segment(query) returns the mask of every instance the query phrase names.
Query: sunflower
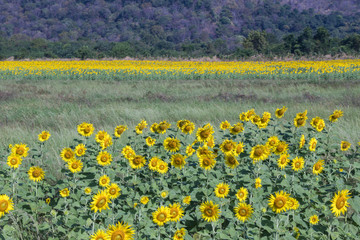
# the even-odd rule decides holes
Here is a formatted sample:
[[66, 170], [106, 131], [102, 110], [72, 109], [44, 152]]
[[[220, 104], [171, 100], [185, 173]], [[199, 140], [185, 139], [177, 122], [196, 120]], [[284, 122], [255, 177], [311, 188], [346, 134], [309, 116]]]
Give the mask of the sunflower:
[[192, 134], [192, 133], [195, 129], [195, 124], [193, 122], [189, 122], [185, 124], [184, 124], [181, 129], [181, 131], [185, 134]]
[[278, 144], [280, 141], [277, 136], [271, 136], [273, 137], [269, 137], [267, 142], [266, 145], [270, 150], [271, 150], [275, 149]]
[[116, 239], [123, 240], [130, 240], [134, 239], [133, 235], [135, 234], [135, 230], [133, 230], [129, 224], [124, 222], [119, 222], [114, 226], [115, 225], [110, 225], [108, 230], [107, 233], [109, 237], [109, 239], [114, 240], [118, 240]]
[[304, 164], [305, 162], [303, 157], [295, 157], [292, 161], [292, 168], [294, 171], [298, 171], [302, 169], [304, 166]]
[[45, 202], [49, 205], [51, 201], [51, 199], [50, 198], [46, 198]]
[[113, 144], [111, 136], [107, 136], [103, 139], [104, 140], [100, 142], [100, 145], [102, 149], [103, 150], [112, 145]]
[[232, 169], [236, 168], [239, 164], [239, 163], [236, 158], [233, 154], [226, 154], [225, 157], [225, 162], [226, 166], [227, 166]]
[[257, 115], [256, 114], [254, 109], [252, 109], [248, 110], [245, 114], [246, 116], [246, 120], [244, 121], [249, 121], [252, 117], [253, 115]]
[[312, 119], [310, 123], [312, 127], [313, 126], [318, 132], [321, 132], [325, 127], [325, 121], [319, 117], [316, 117]]
[[12, 167], [14, 169], [18, 168], [21, 164], [22, 162], [22, 158], [19, 156], [14, 154], [10, 154], [12, 155], [8, 156], [7, 161], [8, 166]]
[[157, 171], [158, 164], [161, 160], [161, 159], [157, 157], [152, 157], [154, 158], [151, 158], [148, 165], [149, 169], [153, 171]]
[[104, 166], [109, 165], [111, 164], [112, 158], [111, 154], [105, 151], [101, 151], [101, 153], [100, 151], [97, 157], [97, 161], [99, 165]]
[[191, 196], [190, 195], [183, 198], [183, 203], [189, 205], [191, 201]]
[[170, 204], [168, 208], [170, 213], [170, 221], [175, 222], [180, 221], [181, 217], [182, 218], [184, 214], [184, 212], [179, 203], [173, 203], [175, 204]]
[[247, 199], [248, 195], [248, 190], [246, 188], [242, 187], [241, 187], [236, 194], [237, 199], [241, 202], [243, 202]]
[[338, 119], [339, 118], [343, 116], [343, 112], [340, 110], [335, 110], [329, 117], [329, 121], [332, 122], [336, 122]]
[[84, 122], [82, 123], [77, 126], [77, 130], [80, 135], [87, 137], [91, 136], [93, 134], [94, 130], [93, 124], [88, 123]]
[[231, 126], [229, 130], [232, 135], [236, 135], [244, 131], [244, 128], [243, 123], [237, 122], [239, 123], [234, 124], [232, 127]]
[[85, 153], [87, 149], [86, 148], [84, 144], [80, 144], [76, 146], [75, 149], [75, 154], [78, 156], [83, 156]]
[[270, 196], [268, 205], [271, 207], [274, 212], [279, 213], [280, 213], [289, 209], [289, 201], [288, 199], [290, 194], [287, 193], [283, 191], [281, 191], [275, 193], [275, 196], [273, 195]]
[[181, 169], [185, 166], [186, 162], [186, 160], [185, 162], [186, 157], [180, 154], [175, 154], [171, 156], [171, 164], [175, 167]]
[[323, 171], [324, 167], [323, 168], [324, 162], [324, 160], [318, 160], [313, 166], [313, 173], [317, 175], [321, 173]]
[[149, 198], [146, 196], [142, 196], [140, 200], [140, 202], [144, 205], [145, 205], [149, 202]]
[[110, 197], [106, 191], [107, 190], [101, 190], [103, 191], [98, 191], [98, 193], [92, 198], [93, 200], [90, 205], [91, 209], [92, 210], [96, 213], [97, 211], [101, 212], [102, 210], [109, 209], [109, 203], [111, 203], [110, 198]]
[[200, 210], [202, 214], [202, 218], [206, 221], [210, 222], [217, 221], [217, 220], [219, 217], [220, 211], [218, 205], [213, 203], [212, 201], [207, 201], [203, 203], [202, 203], [200, 207]]
[[129, 160], [135, 156], [136, 155], [134, 150], [130, 147], [132, 146], [126, 146], [122, 149], [122, 153], [124, 157], [128, 160]]
[[168, 195], [168, 191], [162, 191], [160, 194], [160, 195], [162, 198], [166, 198]]
[[259, 178], [256, 178], [255, 181], [255, 187], [257, 188], [261, 188], [262, 187], [261, 182], [263, 181]]
[[97, 232], [90, 236], [90, 240], [110, 240], [110, 236], [104, 231], [100, 229]]
[[302, 116], [298, 116], [294, 118], [294, 123], [295, 127], [302, 127], [306, 125], [306, 121], [308, 118], [305, 114], [305, 116], [300, 115]]
[[260, 122], [261, 118], [259, 115], [255, 114], [256, 115], [252, 115], [250, 119], [253, 124], [256, 125]]
[[119, 125], [115, 128], [114, 132], [114, 136], [118, 138], [120, 138], [123, 133], [128, 129], [126, 125]]
[[295, 210], [298, 209], [299, 205], [300, 206], [298, 201], [294, 198], [289, 197], [288, 199], [288, 203], [289, 209]]
[[150, 127], [150, 131], [154, 133], [157, 133], [157, 129], [159, 124], [155, 122], [156, 123], [153, 123]]
[[1, 195], [0, 196], [0, 218], [6, 213], [7, 213], [12, 210], [14, 210], [13, 206], [13, 202], [12, 199], [11, 199], [5, 194]]
[[71, 148], [63, 148], [63, 149], [60, 154], [61, 158], [66, 162], [68, 162], [72, 160], [75, 156], [75, 154]]
[[234, 155], [238, 156], [239, 155], [243, 152], [244, 152], [244, 144], [243, 142], [239, 142], [236, 146], [235, 150], [234, 151]]
[[163, 144], [165, 149], [166, 150], [172, 152], [180, 151], [179, 150], [181, 146], [180, 141], [181, 140], [176, 139], [178, 138], [173, 138], [169, 137], [165, 139]]
[[177, 124], [176, 124], [179, 129], [181, 130], [182, 126], [185, 125], [185, 124], [191, 122], [188, 120], [181, 120], [177, 121]]
[[256, 163], [257, 161], [264, 160], [269, 157], [270, 151], [266, 145], [257, 145], [251, 149], [250, 158], [253, 159], [253, 163]]
[[226, 154], [231, 153], [236, 147], [236, 142], [235, 142], [231, 140], [225, 139], [227, 140], [224, 140], [222, 144], [220, 146], [221, 151]]
[[168, 172], [168, 164], [164, 161], [161, 160], [161, 162], [160, 160], [157, 166], [157, 170], [160, 174], [164, 174]]
[[129, 160], [129, 162], [130, 166], [134, 169], [139, 169], [143, 167], [145, 165], [146, 161], [145, 157], [144, 157], [140, 155], [137, 155], [135, 156]]
[[192, 156], [192, 154], [197, 150], [193, 149], [192, 145], [188, 145], [186, 148], [186, 152], [187, 156]]
[[99, 185], [103, 187], [105, 187], [109, 186], [110, 182], [110, 178], [106, 175], [104, 175], [100, 177], [99, 180]]
[[47, 131], [44, 131], [38, 135], [38, 137], [39, 141], [43, 142], [48, 140], [50, 138], [51, 134]]
[[152, 213], [153, 217], [153, 222], [155, 222], [159, 226], [163, 226], [166, 222], [170, 221], [170, 212], [168, 207], [160, 206], [156, 211]]
[[351, 143], [350, 143], [346, 141], [341, 141], [341, 151], [346, 151], [351, 147]]
[[15, 144], [15, 146], [13, 146], [11, 150], [13, 154], [14, 154], [21, 157], [27, 157], [28, 155], [29, 148], [28, 148], [26, 144], [25, 144], [19, 143], [21, 144]]
[[200, 158], [204, 156], [210, 156], [215, 157], [213, 153], [209, 148], [207, 145], [202, 145], [204, 146], [198, 147], [197, 151], [196, 155], [197, 153], [198, 158]]
[[33, 167], [31, 167], [28, 172], [29, 178], [29, 179], [34, 181], [37, 182], [43, 180], [45, 176], [45, 173], [42, 168], [35, 166]]
[[222, 122], [221, 121], [220, 128], [220, 129], [225, 130], [230, 128], [231, 126], [231, 125], [227, 120]]
[[234, 209], [235, 215], [240, 221], [244, 222], [250, 218], [253, 212], [253, 209], [251, 205], [250, 204], [242, 203], [238, 203], [238, 204]]
[[279, 167], [282, 169], [284, 169], [290, 161], [289, 156], [289, 155], [285, 153], [285, 154], [280, 155], [280, 156], [277, 162]]
[[78, 160], [74, 158], [73, 160], [72, 158], [72, 160], [68, 162], [68, 166], [69, 170], [73, 173], [80, 172], [82, 169], [83, 165], [82, 161]]
[[277, 155], [286, 154], [288, 148], [288, 144], [284, 141], [280, 141], [273, 150], [273, 152]]
[[199, 163], [200, 167], [206, 170], [210, 170], [215, 166], [216, 162], [215, 158], [207, 155], [205, 155], [199, 158]]
[[239, 117], [240, 121], [244, 121], [242, 122], [247, 121], [246, 113], [243, 112], [239, 114]]
[[209, 146], [207, 147], [213, 148], [215, 145], [215, 140], [213, 135], [211, 135], [205, 143], [204, 141], [204, 145]]
[[185, 228], [182, 228], [178, 230], [174, 233], [173, 240], [184, 240], [185, 234], [186, 236], [186, 232]]
[[204, 142], [208, 141], [209, 138], [214, 132], [213, 128], [209, 123], [205, 125], [202, 128], [198, 128], [196, 135], [197, 136], [197, 140], [200, 142]]
[[309, 220], [310, 224], [315, 225], [319, 222], [319, 219], [317, 215], [314, 215], [310, 217]]
[[305, 137], [303, 134], [300, 139], [299, 146], [300, 150], [305, 144]]
[[156, 141], [156, 139], [152, 138], [150, 136], [145, 139], [147, 145], [150, 147], [154, 145]]
[[91, 194], [92, 191], [90, 187], [86, 187], [84, 190], [85, 194], [87, 195]]
[[347, 210], [348, 205], [349, 207], [349, 203], [346, 201], [351, 197], [347, 195], [350, 195], [349, 190], [341, 190], [343, 191], [338, 191], [338, 193], [335, 193], [335, 195], [333, 199], [331, 200], [332, 204], [331, 205], [332, 209], [331, 210], [335, 215], [337, 218], [341, 213], [344, 214]]
[[116, 199], [119, 195], [120, 197], [120, 194], [121, 188], [115, 183], [111, 183], [113, 184], [108, 185], [106, 191], [110, 199]]
[[166, 133], [166, 131], [169, 127], [170, 129], [171, 124], [169, 123], [166, 120], [161, 122], [157, 125], [156, 131], [157, 133], [162, 134]]
[[311, 138], [311, 140], [309, 142], [309, 150], [311, 151], [315, 151], [316, 150], [317, 140], [315, 138]]
[[68, 197], [70, 194], [70, 192], [68, 188], [65, 188], [59, 191], [62, 198], [63, 197]]
[[229, 185], [225, 183], [222, 183], [218, 184], [214, 191], [215, 195], [220, 198], [224, 198], [228, 195], [229, 191]]
[[110, 137], [110, 135], [105, 131], [100, 131], [95, 135], [95, 139], [97, 143], [101, 143], [106, 137]]
[[144, 120], [142, 120], [135, 128], [136, 133], [138, 134], [142, 134], [142, 132], [147, 126], [147, 122]]
[[282, 118], [287, 110], [288, 109], [284, 106], [280, 109], [276, 109], [275, 114], [276, 117], [278, 118]]

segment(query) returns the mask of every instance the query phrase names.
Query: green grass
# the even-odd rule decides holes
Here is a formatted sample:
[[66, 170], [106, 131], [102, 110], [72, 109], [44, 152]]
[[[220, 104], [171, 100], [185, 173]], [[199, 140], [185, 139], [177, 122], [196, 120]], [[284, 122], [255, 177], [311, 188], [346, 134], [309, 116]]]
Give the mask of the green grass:
[[76, 136], [76, 126], [84, 121], [90, 122], [95, 125], [96, 130], [105, 130], [112, 133], [116, 125], [127, 124], [131, 130], [142, 119], [146, 119], [149, 124], [163, 120], [167, 120], [173, 124], [180, 119], [188, 119], [194, 121], [198, 126], [209, 121], [216, 126], [223, 120], [228, 120], [233, 124], [239, 120], [238, 114], [253, 107], [259, 115], [264, 111], [270, 111], [274, 117], [274, 110], [284, 105], [289, 108], [285, 115], [285, 119], [292, 120], [296, 113], [308, 109], [309, 122], [314, 116], [319, 116], [327, 120], [329, 115], [336, 109], [344, 110], [344, 117], [340, 119], [333, 129], [336, 137], [349, 141], [354, 144], [360, 140], [360, 80], [333, 79], [329, 80], [283, 79], [274, 80], [266, 79], [254, 79], [244, 80], [230, 79], [186, 80], [175, 79], [171, 80], [124, 80], [120, 81], [98, 80], [77, 80], [31, 79], [18, 78], [14, 79], [2, 79], [0, 89], [0, 132], [1, 136], [0, 145], [6, 146], [10, 143], [23, 142], [29, 144], [37, 139], [37, 135], [44, 130], [51, 131], [53, 150], [58, 151]]

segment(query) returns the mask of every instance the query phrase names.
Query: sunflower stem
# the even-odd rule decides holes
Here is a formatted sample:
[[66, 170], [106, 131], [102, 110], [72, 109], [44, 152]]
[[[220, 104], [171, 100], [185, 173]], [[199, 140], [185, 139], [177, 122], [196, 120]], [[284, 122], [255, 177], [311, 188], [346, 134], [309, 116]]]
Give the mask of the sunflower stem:
[[212, 236], [213, 234], [212, 239], [216, 240], [215, 239], [217, 238], [215, 238], [216, 234], [216, 222], [212, 222]]
[[93, 218], [92, 232], [92, 234], [94, 234], [95, 228], [96, 214], [96, 213], [95, 211]]

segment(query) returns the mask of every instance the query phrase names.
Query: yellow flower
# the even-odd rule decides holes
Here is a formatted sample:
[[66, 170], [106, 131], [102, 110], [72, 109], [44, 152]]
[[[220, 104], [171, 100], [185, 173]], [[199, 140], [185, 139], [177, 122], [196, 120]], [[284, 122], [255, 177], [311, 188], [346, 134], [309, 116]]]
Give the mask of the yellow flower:
[[181, 207], [179, 203], [173, 203], [175, 204], [170, 204], [168, 208], [170, 213], [170, 221], [175, 222], [180, 221], [181, 217], [182, 218], [184, 214], [183, 208], [182, 210]]
[[178, 121], [177, 122], [177, 126], [181, 131], [181, 128], [186, 124], [191, 122], [188, 120], [180, 120]]
[[266, 145], [257, 145], [251, 149], [250, 158], [253, 159], [253, 163], [256, 163], [257, 161], [264, 160], [269, 157], [270, 151]]
[[156, 132], [160, 134], [164, 134], [169, 127], [170, 129], [171, 124], [166, 121], [163, 121], [159, 123], [156, 128]]
[[161, 195], [162, 198], [166, 198], [168, 195], [168, 191], [162, 191], [160, 195]]
[[98, 191], [98, 192], [92, 199], [91, 206], [90, 204], [91, 210], [92, 210], [96, 213], [97, 211], [101, 212], [103, 210], [109, 209], [109, 203], [111, 203], [110, 198], [106, 191], [104, 190], [102, 191]]
[[123, 133], [128, 129], [126, 125], [119, 125], [115, 128], [114, 135], [115, 137], [120, 138]]
[[186, 236], [186, 232], [185, 228], [180, 228], [182, 229], [178, 230], [174, 233], [173, 240], [184, 240], [185, 234]]
[[19, 143], [21, 144], [15, 144], [15, 146], [13, 146], [11, 150], [13, 154], [14, 154], [20, 157], [27, 157], [28, 155], [28, 153], [29, 149], [26, 144], [25, 144]]
[[59, 191], [61, 196], [64, 197], [68, 197], [70, 194], [70, 192], [68, 188], [65, 188]]
[[187, 122], [189, 123], [185, 123], [181, 128], [181, 131], [185, 134], [192, 134], [192, 133], [195, 129], [195, 124], [192, 122]]
[[237, 122], [239, 123], [234, 124], [232, 127], [231, 126], [229, 130], [232, 135], [236, 135], [242, 132], [243, 130], [244, 132], [244, 128], [243, 123]]
[[269, 199], [269, 205], [272, 210], [277, 213], [280, 213], [289, 209], [289, 203], [288, 199], [290, 194], [287, 193], [283, 191], [279, 191], [281, 192], [276, 192], [275, 195], [271, 195]]
[[91, 136], [93, 134], [94, 130], [94, 129], [93, 125], [89, 123], [84, 122], [82, 123], [77, 126], [77, 130], [79, 134], [84, 136], [87, 137]]
[[256, 178], [255, 181], [255, 187], [257, 188], [261, 188], [262, 187], [261, 182], [263, 181], [259, 178]]
[[199, 157], [199, 163], [200, 167], [206, 170], [210, 170], [215, 166], [216, 162], [215, 158], [211, 156], [206, 155]]
[[187, 196], [183, 199], [183, 203], [189, 205], [191, 201], [191, 196]]
[[76, 146], [75, 149], [75, 154], [78, 156], [83, 156], [85, 153], [87, 149], [86, 148], [84, 144], [80, 144]]
[[62, 159], [66, 162], [68, 162], [72, 160], [75, 156], [75, 154], [71, 148], [63, 148], [63, 150], [62, 150], [60, 155]]
[[349, 205], [350, 204], [346, 201], [351, 197], [347, 195], [350, 195], [349, 190], [345, 190], [347, 189], [340, 191], [338, 191], [335, 195], [333, 199], [330, 201], [332, 202], [331, 207], [332, 208], [331, 210], [335, 215], [337, 217], [341, 214], [345, 214], [346, 210], [347, 212], [347, 208]]
[[1, 195], [0, 196], [0, 218], [6, 213], [7, 213], [12, 210], [14, 210], [13, 206], [13, 202], [12, 199], [11, 199], [5, 194]]
[[341, 151], [346, 151], [351, 147], [351, 143], [350, 143], [346, 141], [341, 141]]
[[305, 144], [305, 137], [303, 134], [300, 139], [299, 146], [300, 150]]
[[276, 117], [278, 118], [282, 118], [287, 110], [288, 109], [284, 106], [280, 109], [276, 109], [275, 114]]
[[167, 163], [163, 161], [159, 161], [157, 168], [157, 170], [160, 174], [164, 174], [168, 172], [168, 165]]
[[154, 158], [151, 158], [148, 165], [149, 169], [153, 171], [157, 171], [158, 165], [160, 162], [161, 161], [162, 161], [161, 159], [157, 157], [152, 157]]
[[157, 211], [156, 211], [152, 213], [153, 217], [153, 221], [159, 226], [163, 226], [164, 224], [170, 220], [170, 213], [169, 208], [162, 206], [158, 208]]
[[143, 196], [142, 198], [141, 196], [140, 202], [144, 205], [145, 205], [149, 202], [149, 198], [147, 196]]
[[230, 128], [231, 126], [231, 125], [227, 120], [222, 122], [221, 121], [220, 128], [220, 129], [225, 130]]
[[108, 185], [106, 190], [108, 195], [110, 199], [116, 199], [119, 195], [120, 197], [120, 192], [121, 190], [119, 186], [115, 183], [111, 183], [113, 184]]
[[105, 131], [100, 131], [96, 134], [95, 138], [96, 142], [101, 143], [106, 137], [110, 137], [110, 135]]
[[226, 154], [225, 157], [225, 162], [226, 166], [231, 167], [229, 168], [233, 169], [239, 165], [239, 163], [234, 155], [230, 154]]
[[115, 225], [110, 225], [108, 230], [107, 233], [109, 237], [109, 240], [118, 240], [116, 239], [123, 240], [130, 240], [134, 239], [133, 235], [135, 234], [135, 230], [133, 230], [129, 224], [124, 222], [119, 222], [114, 226]]
[[268, 140], [266, 144], [267, 147], [271, 150], [273, 150], [278, 144], [280, 142], [277, 136], [273, 136], [269, 138], [268, 139]]
[[315, 151], [316, 150], [317, 140], [315, 138], [311, 138], [310, 142], [309, 143], [309, 150], [311, 151]]
[[202, 214], [202, 218], [206, 221], [211, 222], [217, 221], [217, 220], [219, 217], [220, 211], [218, 205], [213, 203], [212, 201], [207, 201], [203, 203], [202, 203], [200, 207], [200, 210]]
[[338, 170], [341, 172], [343, 172], [343, 169], [341, 168]]
[[145, 167], [146, 160], [143, 156], [139, 155], [137, 155], [135, 156], [129, 160], [129, 162], [130, 166], [134, 169], [139, 169], [143, 167], [144, 165]]
[[237, 199], [241, 202], [243, 202], [247, 199], [248, 195], [248, 190], [246, 188], [242, 187], [241, 187], [236, 194]]
[[157, 139], [151, 138], [150, 136], [146, 138], [146, 144], [149, 146], [153, 146], [155, 144], [156, 140]]
[[324, 160], [318, 160], [313, 166], [313, 173], [317, 175], [321, 173], [323, 171], [324, 167], [323, 168]]
[[289, 157], [289, 155], [285, 153], [285, 154], [280, 155], [280, 156], [277, 162], [279, 167], [282, 169], [284, 169], [286, 167], [290, 160]]
[[222, 183], [218, 184], [214, 191], [215, 195], [220, 198], [224, 198], [228, 195], [229, 191], [229, 185], [225, 183]]
[[22, 158], [19, 156], [14, 154], [10, 154], [12, 155], [8, 156], [7, 161], [8, 166], [13, 168], [14, 169], [18, 168], [21, 164], [22, 162]]
[[180, 141], [176, 138], [171, 138], [169, 137], [165, 139], [163, 144], [165, 149], [166, 150], [172, 152], [180, 151], [179, 150], [181, 146]]
[[234, 155], [238, 156], [239, 155], [243, 152], [244, 152], [244, 144], [243, 142], [239, 142], [236, 147], [234, 153]]
[[73, 173], [80, 172], [82, 170], [83, 164], [81, 161], [74, 158], [73, 160], [72, 158], [72, 160], [68, 162], [68, 166], [69, 170]]
[[250, 218], [253, 212], [253, 209], [251, 205], [250, 204], [242, 203], [238, 203], [238, 204], [234, 209], [235, 215], [240, 221], [244, 222]]
[[46, 200], [45, 200], [48, 205], [50, 204], [51, 200], [50, 198], [46, 198]]
[[294, 119], [294, 123], [295, 127], [300, 127], [305, 126], [306, 122], [307, 118], [308, 120], [307, 114], [307, 110], [306, 110], [302, 113], [297, 113], [296, 117]]
[[112, 145], [113, 144], [111, 136], [106, 136], [103, 141], [100, 142], [100, 145], [102, 149], [103, 150]]
[[197, 138], [198, 141], [201, 142], [207, 142], [208, 140], [214, 132], [213, 127], [209, 124], [204, 125], [202, 128], [200, 128], [198, 129], [196, 134]]
[[221, 151], [225, 154], [228, 154], [234, 151], [236, 147], [237, 144], [234, 141], [226, 139], [227, 140], [224, 140], [222, 144], [220, 146]]
[[104, 175], [100, 177], [99, 181], [99, 185], [103, 187], [107, 187], [110, 183], [110, 178], [106, 175]]
[[295, 210], [298, 209], [299, 205], [300, 206], [298, 201], [294, 198], [289, 197], [288, 199], [288, 203], [289, 209]]
[[197, 150], [193, 149], [192, 145], [188, 145], [186, 148], [186, 152], [187, 156], [192, 156], [192, 154]]
[[186, 157], [180, 154], [175, 154], [171, 156], [171, 164], [175, 167], [181, 169], [185, 166], [186, 162], [185, 159]]
[[309, 222], [313, 225], [316, 225], [319, 221], [319, 219], [317, 215], [314, 215], [309, 218]]
[[42, 168], [35, 166], [33, 167], [31, 167], [28, 172], [29, 178], [29, 179], [34, 181], [37, 182], [43, 180], [45, 176], [45, 173]]
[[100, 151], [97, 157], [97, 161], [99, 165], [104, 166], [109, 165], [111, 164], [112, 158], [111, 154], [105, 151], [101, 151], [101, 153]]
[[332, 115], [329, 116], [329, 121], [332, 122], [336, 122], [338, 119], [339, 118], [343, 116], [343, 112], [340, 110], [335, 110]]
[[130, 147], [132, 146], [126, 146], [122, 149], [122, 153], [124, 157], [128, 160], [129, 160], [135, 156], [136, 155], [134, 150]]
[[86, 187], [84, 190], [85, 194], [87, 195], [91, 194], [91, 190], [92, 191], [90, 187]]
[[292, 168], [294, 171], [298, 171], [302, 169], [304, 166], [304, 164], [305, 162], [303, 157], [295, 157], [292, 161]]
[[98, 230], [97, 231], [97, 232], [90, 236], [90, 240], [110, 240], [110, 236], [104, 231], [100, 229]]
[[147, 127], [147, 122], [144, 120], [142, 120], [135, 128], [136, 133], [138, 134], [142, 134], [143, 130]]
[[275, 148], [274, 147], [273, 152], [277, 155], [286, 154], [288, 147], [288, 143], [287, 145], [285, 141], [279, 141]]
[[44, 131], [38, 135], [38, 137], [39, 141], [43, 142], [48, 140], [50, 138], [51, 134], [47, 131]]

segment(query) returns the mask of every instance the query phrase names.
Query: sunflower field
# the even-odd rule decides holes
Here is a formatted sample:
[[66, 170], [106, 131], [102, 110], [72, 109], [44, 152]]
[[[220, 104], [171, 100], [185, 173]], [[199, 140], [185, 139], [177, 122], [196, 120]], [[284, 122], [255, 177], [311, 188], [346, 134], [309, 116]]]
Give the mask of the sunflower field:
[[[95, 128], [91, 123], [83, 122], [77, 126], [77, 135], [68, 146], [58, 146], [57, 155], [52, 155], [43, 150], [52, 133], [44, 131], [39, 134], [37, 143], [13, 143], [1, 153], [0, 177], [3, 183], [0, 188], [0, 226], [2, 239], [89, 239], [93, 240], [140, 239], [358, 239], [360, 228], [360, 162], [360, 142], [355, 144], [339, 139], [332, 139], [331, 128], [342, 120], [343, 112], [336, 109], [326, 120], [315, 116], [310, 119], [306, 110], [295, 115], [292, 122], [284, 120], [287, 108], [282, 106], [273, 113], [267, 112], [258, 115], [253, 109], [240, 113], [238, 122], [232, 123], [225, 120], [217, 126], [209, 123], [199, 126], [188, 120], [180, 120], [175, 123], [163, 122], [149, 124], [143, 119], [133, 130], [124, 125], [118, 125], [110, 132]], [[49, 162], [62, 158], [63, 167], [52, 173], [49, 169]]]

